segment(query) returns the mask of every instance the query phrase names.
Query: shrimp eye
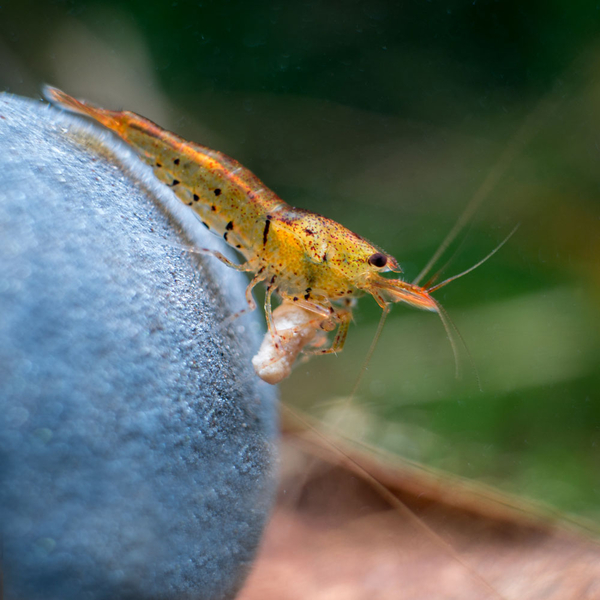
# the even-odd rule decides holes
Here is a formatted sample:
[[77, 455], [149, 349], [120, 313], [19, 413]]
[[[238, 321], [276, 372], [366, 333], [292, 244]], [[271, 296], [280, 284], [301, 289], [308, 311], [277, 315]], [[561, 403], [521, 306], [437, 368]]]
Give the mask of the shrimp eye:
[[387, 264], [388, 258], [387, 256], [381, 253], [377, 252], [370, 256], [368, 260], [368, 263], [373, 266], [379, 268], [383, 267]]

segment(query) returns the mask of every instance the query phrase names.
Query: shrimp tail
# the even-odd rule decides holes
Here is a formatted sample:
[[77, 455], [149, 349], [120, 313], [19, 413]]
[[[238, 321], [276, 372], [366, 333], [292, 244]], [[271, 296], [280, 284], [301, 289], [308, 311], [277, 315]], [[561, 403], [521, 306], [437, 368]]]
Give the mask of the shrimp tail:
[[83, 115], [88, 116], [99, 122], [110, 129], [120, 133], [123, 125], [122, 113], [99, 108], [85, 102], [80, 101], [60, 90], [54, 87], [47, 85], [43, 85], [42, 92], [45, 98], [52, 103], [70, 112]]

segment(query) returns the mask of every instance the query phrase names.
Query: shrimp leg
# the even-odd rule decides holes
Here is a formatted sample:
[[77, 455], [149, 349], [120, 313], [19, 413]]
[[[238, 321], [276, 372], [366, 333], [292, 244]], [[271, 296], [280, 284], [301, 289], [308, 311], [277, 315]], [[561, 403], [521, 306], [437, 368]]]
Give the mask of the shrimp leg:
[[[255, 310], [257, 306], [252, 294], [253, 288], [267, 277], [262, 270], [254, 276], [248, 285], [245, 292], [245, 296], [248, 306], [248, 307], [233, 314], [225, 320], [225, 323], [230, 323], [246, 313], [249, 313]], [[249, 263], [244, 263], [241, 265], [234, 265], [234, 267], [245, 267], [243, 266]], [[238, 270], [249, 270], [247, 269], [242, 269], [238, 268]], [[211, 255], [212, 251], [210, 251]]]
[[251, 261], [246, 261], [242, 264], [238, 264], [234, 263], [220, 252], [215, 250], [204, 248], [194, 248], [191, 252], [210, 255], [216, 258], [229, 267], [242, 272], [247, 272], [254, 271], [254, 267], [251, 263]]
[[281, 345], [281, 339], [277, 331], [273, 317], [272, 306], [272, 295], [276, 288], [275, 283], [275, 275], [271, 280], [267, 287], [265, 296], [264, 305], [265, 315], [269, 332], [273, 340], [276, 350], [279, 350]]
[[302, 351], [306, 355], [320, 355], [340, 352], [344, 345], [352, 317], [351, 308], [341, 308], [334, 310], [329, 301], [325, 298], [321, 298], [319, 303], [310, 301], [295, 297], [292, 299], [287, 295], [283, 295], [283, 298], [295, 306], [313, 312], [323, 319], [315, 319], [314, 324], [306, 324], [315, 329], [320, 329], [324, 331], [331, 331], [338, 327], [335, 337], [330, 347], [325, 349], [320, 350], [316, 349]]
[[336, 319], [339, 320], [339, 325], [334, 339], [330, 347], [325, 349], [319, 350], [319, 349], [304, 351], [304, 354], [309, 355], [322, 355], [340, 352], [344, 346], [349, 328], [352, 318], [352, 314], [350, 310], [342, 309], [336, 312]]

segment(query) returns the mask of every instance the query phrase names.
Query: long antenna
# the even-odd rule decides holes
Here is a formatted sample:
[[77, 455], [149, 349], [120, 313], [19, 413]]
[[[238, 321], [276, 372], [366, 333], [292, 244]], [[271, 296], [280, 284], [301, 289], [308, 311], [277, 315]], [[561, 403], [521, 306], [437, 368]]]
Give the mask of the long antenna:
[[381, 315], [377, 329], [367, 354], [363, 362], [362, 367], [347, 400], [348, 403], [354, 398], [374, 352], [382, 332], [387, 317], [390, 311], [390, 306], [388, 303], [383, 310]]
[[487, 255], [482, 259], [464, 271], [445, 280], [440, 283], [426, 289], [427, 293], [431, 293], [443, 287], [453, 281], [471, 272], [483, 264], [502, 248], [519, 228], [520, 224], [517, 224], [505, 239], [498, 245]]
[[540, 103], [532, 113], [528, 116], [504, 149], [498, 161], [489, 173], [451, 230], [422, 270], [412, 283], [416, 285], [420, 282], [469, 222], [482, 203], [486, 199], [497, 184], [521, 149], [528, 143], [538, 130], [541, 124], [558, 106], [559, 101], [546, 99]]
[[455, 248], [452, 254], [446, 261], [429, 279], [423, 286], [426, 290], [434, 284], [434, 283], [449, 266], [460, 253], [467, 240], [468, 232], [472, 227], [472, 222], [467, 225], [468, 229], [459, 244]]
[[[456, 550], [442, 537], [438, 534], [421, 519], [385, 485], [348, 453], [328, 439], [319, 429], [308, 421], [308, 417], [301, 415], [299, 411], [284, 404], [281, 406], [295, 419], [322, 441], [325, 445], [333, 450], [340, 458], [342, 462], [355, 468], [388, 503], [400, 513], [404, 515], [431, 540], [444, 550], [451, 557], [476, 581], [500, 600], [508, 600], [497, 590], [480, 574], [465, 562]], [[335, 432], [335, 428], [329, 427], [331, 429]]]
[[[460, 361], [458, 351], [458, 346], [454, 334], [458, 337], [468, 357], [480, 390], [482, 391], [481, 381], [479, 375], [475, 362], [467, 345], [459, 330], [450, 318], [448, 314], [440, 303], [435, 301], [437, 311], [446, 332], [451, 345], [455, 363], [455, 374], [457, 379], [460, 379], [461, 375]], [[451, 282], [469, 273], [481, 265], [493, 256], [497, 252], [501, 249], [517, 230], [519, 226], [519, 223], [501, 243], [494, 248], [489, 254], [468, 269], [458, 274], [447, 279], [436, 285], [426, 288], [426, 292], [430, 294]]]

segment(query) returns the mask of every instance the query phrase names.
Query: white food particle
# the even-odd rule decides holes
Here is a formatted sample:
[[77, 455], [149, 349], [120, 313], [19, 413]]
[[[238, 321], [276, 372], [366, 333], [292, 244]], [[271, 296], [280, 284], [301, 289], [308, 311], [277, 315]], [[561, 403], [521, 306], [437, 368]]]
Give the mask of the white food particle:
[[294, 363], [299, 353], [309, 344], [315, 346], [325, 341], [325, 333], [321, 327], [322, 317], [291, 302], [286, 301], [273, 311], [273, 318], [279, 338], [279, 348], [275, 348], [275, 343], [271, 334], [267, 332], [259, 350], [252, 360], [254, 368], [258, 376], [268, 383], [274, 384], [278, 383], [290, 375]]

